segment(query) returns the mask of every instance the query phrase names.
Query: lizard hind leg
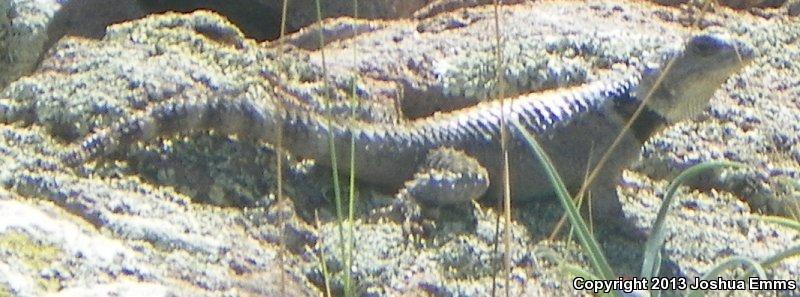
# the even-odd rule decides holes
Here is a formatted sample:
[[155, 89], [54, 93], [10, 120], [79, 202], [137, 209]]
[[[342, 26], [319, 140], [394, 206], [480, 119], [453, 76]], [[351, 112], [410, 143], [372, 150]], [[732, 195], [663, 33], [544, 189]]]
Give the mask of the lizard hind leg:
[[450, 148], [439, 148], [430, 151], [425, 163], [414, 176], [411, 180], [407, 181], [398, 195], [413, 197], [416, 202], [426, 205], [444, 206], [458, 204], [464, 204], [477, 199], [485, 193], [489, 186], [489, 177], [487, 171], [479, 164], [477, 160], [463, 152]]
[[477, 160], [463, 152], [450, 148], [440, 148], [429, 151], [426, 161], [397, 194], [395, 209], [403, 218], [406, 231], [417, 234], [420, 221], [424, 226], [427, 219], [435, 219], [439, 217], [439, 211], [443, 208], [452, 209], [467, 206], [472, 206], [470, 202], [482, 197], [489, 187], [489, 176], [487, 170], [479, 164]]

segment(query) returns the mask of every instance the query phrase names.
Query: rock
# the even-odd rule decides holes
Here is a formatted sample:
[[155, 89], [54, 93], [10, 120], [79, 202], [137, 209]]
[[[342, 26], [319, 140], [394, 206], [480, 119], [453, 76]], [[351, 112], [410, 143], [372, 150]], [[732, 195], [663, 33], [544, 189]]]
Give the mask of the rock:
[[[266, 242], [263, 238], [280, 238], [279, 228], [267, 225], [251, 226], [241, 212], [232, 213], [224, 209], [192, 206], [187, 198], [168, 190], [154, 188], [140, 182], [135, 178], [106, 183], [101, 179], [78, 177], [51, 162], [58, 146], [38, 132], [0, 125], [0, 158], [4, 165], [0, 171], [0, 249], [4, 256], [0, 261], [0, 287], [14, 296], [39, 296], [57, 292], [66, 296], [81, 296], [106, 292], [128, 296], [138, 296], [144, 291], [160, 296], [211, 296], [232, 295], [261, 296], [278, 292], [283, 286], [288, 296], [314, 296], [319, 293], [289, 264], [280, 265], [278, 242]], [[285, 261], [297, 261], [287, 254]]]
[[[68, 35], [80, 36], [98, 39], [103, 37], [106, 27], [112, 24], [136, 19], [152, 13], [161, 13], [169, 11], [181, 11], [188, 12], [200, 9], [208, 9], [218, 12], [240, 27], [251, 38], [259, 40], [271, 40], [279, 37], [281, 2], [256, 0], [229, 2], [222, 2], [202, 0], [188, 1], [112, 0], [47, 0], [43, 1], [1, 0], [0, 5], [0, 54], [0, 88], [32, 71], [41, 58], [43, 53], [62, 37]], [[406, 1], [383, 0], [360, 3], [360, 17], [378, 19], [407, 17], [427, 2], [422, 0]], [[313, 0], [289, 1], [287, 32], [293, 32], [316, 21], [317, 17], [314, 9], [306, 9], [314, 6]], [[352, 1], [347, 0], [325, 2], [324, 18], [353, 14]]]
[[[494, 275], [502, 271], [503, 247], [498, 247], [499, 253], [494, 252], [493, 242], [497, 236], [495, 227], [496, 215], [491, 211], [476, 213], [477, 224], [475, 233], [459, 233], [443, 234], [432, 241], [416, 242], [412, 239], [403, 237], [401, 226], [390, 222], [380, 222], [376, 224], [366, 224], [358, 223], [353, 227], [354, 241], [352, 277], [357, 280], [356, 285], [359, 291], [370, 295], [387, 296], [415, 296], [421, 294], [431, 294], [437, 296], [491, 296]], [[533, 244], [528, 241], [525, 229], [515, 223], [512, 227], [511, 251], [512, 271], [511, 289], [512, 295], [525, 294], [548, 296], [562, 296], [574, 293], [571, 287], [561, 285], [569, 282], [572, 278], [559, 272], [559, 260], [584, 267], [588, 261], [572, 246], [545, 241]], [[328, 268], [335, 277], [332, 282], [335, 289], [342, 290], [341, 272], [343, 260], [337, 225], [333, 222], [321, 226], [319, 243], [314, 250], [317, 255], [324, 254], [329, 259]], [[310, 278], [321, 284], [321, 273], [318, 265], [306, 269]], [[496, 291], [505, 292], [505, 282], [498, 281]], [[505, 230], [501, 225], [499, 239]]]
[[[685, 277], [691, 282], [697, 277], [701, 276], [713, 267], [733, 255], [751, 258], [757, 261], [762, 261], [796, 244], [800, 236], [800, 232], [772, 224], [760, 221], [757, 214], [749, 206], [730, 194], [716, 191], [687, 191], [678, 191], [665, 225], [667, 238], [663, 252], [663, 256], [667, 263], [662, 270], [668, 269], [667, 274]], [[627, 216], [634, 227], [644, 234], [651, 234], [651, 227], [668, 183], [664, 181], [655, 181], [639, 174], [630, 172], [625, 175], [625, 186], [621, 191]], [[770, 279], [781, 280], [797, 280], [797, 276], [800, 271], [800, 262], [796, 259], [788, 259], [766, 270]], [[723, 274], [722, 278], [729, 279], [736, 277], [731, 274]], [[752, 293], [740, 292], [742, 297]]]
[[139, 18], [144, 17], [146, 13], [139, 5], [136, 0], [118, 0], [114, 1], [92, 0], [69, 0], [67, 1], [58, 1], [63, 4], [54, 16], [48, 27], [48, 34], [50, 46], [65, 35], [86, 37], [96, 39], [102, 38], [105, 34], [106, 27], [112, 24], [128, 21]]
[[10, 82], [31, 72], [41, 58], [43, 53], [56, 41], [65, 35], [74, 35], [95, 38], [99, 38], [104, 35], [106, 26], [110, 24], [142, 17], [144, 13], [139, 7], [135, 0], [121, 0], [112, 2], [100, 0], [39, 1], [3, 0], [0, 4], [0, 52], [5, 53], [0, 59], [0, 87], [4, 87]]
[[[739, 32], [758, 46], [761, 56], [753, 64], [731, 79], [716, 95], [704, 121], [677, 123], [647, 142], [643, 149], [642, 163], [635, 167], [637, 172], [627, 172], [620, 191], [626, 215], [634, 227], [644, 234], [650, 234], [651, 226], [668, 184], [679, 172], [695, 164], [715, 160], [729, 160], [744, 163], [747, 168], [742, 170], [730, 170], [703, 175], [678, 192], [670, 217], [666, 224], [667, 240], [663, 257], [669, 261], [668, 267], [677, 275], [692, 278], [703, 274], [716, 264], [733, 255], [748, 257], [760, 262], [798, 243], [800, 235], [797, 231], [761, 221], [761, 215], [779, 215], [796, 219], [800, 202], [795, 182], [800, 174], [800, 154], [796, 153], [800, 145], [800, 105], [796, 104], [797, 95], [800, 91], [800, 64], [796, 63], [800, 53], [795, 45], [800, 35], [800, 23], [776, 21], [775, 26], [755, 27]], [[767, 270], [771, 279], [796, 280], [800, 272], [800, 260], [789, 259]], [[789, 291], [787, 295], [796, 295], [799, 291]], [[728, 24], [739, 31], [736, 24]]]
[[721, 4], [729, 7], [735, 9], [746, 9], [755, 7], [760, 8], [775, 8], [781, 6], [788, 1], [784, 0], [726, 0], [721, 2]]
[[4, 87], [10, 82], [32, 71], [41, 53], [45, 50], [48, 39], [47, 31], [48, 25], [56, 12], [61, 6], [57, 1], [22, 1], [2, 0], [0, 4], [0, 54], [0, 87]]
[[796, 0], [790, 0], [787, 5], [788, 13], [791, 16], [796, 16], [800, 15], [800, 1]]
[[[788, 0], [725, 0], [717, 2], [719, 5], [723, 5], [733, 9], [742, 10], [753, 8], [775, 8], [780, 7], [785, 4]], [[662, 5], [671, 6], [676, 6], [688, 4], [697, 5], [701, 7], [704, 5], [702, 1], [680, 0], [651, 0], [651, 1]]]
[[[243, 0], [233, 2], [229, 1], [192, 0], [176, 1], [137, 0], [143, 9], [150, 13], [161, 13], [170, 11], [189, 12], [202, 9], [209, 10], [224, 16], [230, 21], [235, 24], [249, 37], [260, 41], [277, 39], [280, 35], [281, 15], [283, 1]], [[376, 0], [376, 1], [359, 1], [359, 18], [370, 19], [392, 19], [408, 17], [430, 0]], [[317, 18], [314, 0], [295, 0], [288, 2], [286, 27], [287, 33], [295, 32], [316, 22]], [[330, 1], [321, 1], [322, 9], [322, 19], [353, 15], [353, 0], [334, 0]]]

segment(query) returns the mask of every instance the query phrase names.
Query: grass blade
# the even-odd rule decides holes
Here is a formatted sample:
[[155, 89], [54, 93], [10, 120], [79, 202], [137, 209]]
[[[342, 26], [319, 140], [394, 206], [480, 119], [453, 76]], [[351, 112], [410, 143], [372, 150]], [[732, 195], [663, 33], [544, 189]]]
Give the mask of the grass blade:
[[[319, 265], [323, 278], [326, 296], [329, 297], [333, 296], [331, 292], [330, 278], [330, 274], [326, 262], [326, 256], [324, 250], [324, 246], [323, 237], [321, 233], [318, 240], [320, 248], [318, 255]], [[321, 230], [321, 224], [320, 224], [318, 212], [315, 210], [314, 212], [315, 224], [318, 230]]]
[[[353, 266], [353, 252], [355, 243], [354, 226], [355, 201], [356, 197], [356, 154], [355, 150], [356, 146], [356, 137], [353, 133], [350, 140], [349, 189], [348, 196], [349, 200], [348, 207], [346, 255], [344, 260], [347, 271], [345, 274], [346, 281], [345, 296], [354, 296], [352, 276], [350, 271]], [[354, 76], [350, 95], [351, 99], [351, 118], [355, 120], [356, 116], [357, 92], [356, 92], [359, 79], [357, 62], [358, 50], [356, 39], [357, 32], [355, 23], [358, 17], [358, 0], [353, 0], [354, 10], [352, 30], [353, 30], [353, 58]]]
[[[716, 266], [710, 271], [705, 274], [700, 278], [703, 280], [709, 280], [718, 277], [721, 273], [730, 268], [742, 265], [746, 265], [751, 267], [751, 270], [755, 271], [761, 279], [766, 279], [767, 277], [762, 265], [750, 258], [738, 256], [728, 258], [720, 263]], [[699, 297], [704, 295], [705, 291], [702, 290], [690, 291], [686, 296], [689, 297]]]
[[[330, 154], [332, 175], [332, 182], [334, 187], [335, 205], [337, 217], [337, 224], [339, 236], [339, 240], [340, 256], [344, 263], [343, 274], [344, 296], [353, 296], [351, 277], [351, 268], [348, 262], [348, 246], [350, 234], [346, 235], [344, 228], [345, 220], [339, 175], [338, 164], [335, 140], [332, 129], [328, 129], [328, 138]], [[319, 49], [322, 69], [322, 80], [327, 104], [326, 109], [326, 116], [329, 127], [333, 122], [332, 107], [332, 99], [330, 87], [328, 81], [325, 50], [325, 39], [322, 24], [322, 15], [321, 0], [315, 0], [315, 4], [317, 20]]]
[[522, 135], [528, 144], [533, 150], [535, 155], [546, 172], [550, 183], [554, 186], [557, 197], [564, 208], [570, 222], [575, 228], [579, 240], [583, 247], [587, 252], [593, 267], [602, 279], [615, 279], [615, 275], [612, 269], [602, 251], [599, 244], [591, 234], [585, 222], [580, 215], [557, 171], [546, 153], [536, 140], [516, 119], [512, 119], [512, 124]]
[[772, 256], [761, 262], [761, 266], [769, 268], [784, 260], [790, 258], [800, 255], [800, 245], [796, 245], [788, 249], [778, 253]]
[[[277, 194], [277, 203], [279, 211], [283, 208], [285, 202], [283, 192], [283, 165], [282, 161], [283, 151], [283, 129], [282, 125], [277, 125], [277, 140], [275, 146], [276, 164]], [[282, 215], [278, 215], [278, 219], [281, 232], [280, 239], [279, 261], [282, 270], [280, 284], [280, 294], [286, 296], [286, 276], [285, 267], [286, 263], [285, 254], [286, 240], [284, 230], [286, 229], [285, 222]], [[279, 48], [282, 49], [278, 51], [279, 59], [277, 60], [282, 60], [283, 44], [285, 40], [287, 9], [289, 0], [283, 0], [282, 3], [281, 18], [279, 44]], [[278, 100], [278, 105], [280, 110], [283, 110], [283, 106], [282, 101]]]
[[644, 256], [640, 275], [645, 278], [650, 278], [656, 276], [660, 267], [660, 261], [655, 260], [660, 258], [658, 254], [661, 248], [664, 243], [666, 234], [664, 225], [666, 220], [666, 216], [674, 198], [674, 195], [678, 188], [687, 181], [697, 177], [700, 174], [707, 171], [720, 168], [741, 167], [745, 166], [739, 163], [725, 161], [712, 161], [695, 165], [685, 170], [678, 176], [673, 181], [668, 188], [663, 201], [660, 207], [655, 221], [653, 225], [652, 233], [645, 245]]
[[505, 227], [503, 232], [504, 250], [504, 255], [503, 259], [504, 265], [504, 272], [505, 296], [510, 297], [511, 263], [511, 189], [509, 174], [508, 143], [508, 130], [506, 118], [506, 110], [505, 106], [506, 102], [503, 75], [503, 46], [501, 32], [500, 4], [498, 0], [493, 0], [494, 11], [495, 55], [495, 78], [496, 86], [501, 103], [501, 157], [503, 161], [503, 215]]
[[775, 216], [757, 216], [756, 219], [765, 222], [777, 224], [794, 230], [800, 232], [800, 223], [796, 220], [783, 217]]

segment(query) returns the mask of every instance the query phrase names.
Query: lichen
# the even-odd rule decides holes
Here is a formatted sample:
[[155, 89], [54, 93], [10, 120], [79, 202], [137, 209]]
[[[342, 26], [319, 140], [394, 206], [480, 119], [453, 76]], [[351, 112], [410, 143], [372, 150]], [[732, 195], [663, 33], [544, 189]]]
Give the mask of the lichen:
[[[505, 83], [502, 87], [505, 95], [514, 95], [573, 86], [602, 78], [602, 70], [611, 68], [615, 64], [638, 65], [652, 60], [660, 54], [676, 48], [663, 46], [670, 43], [656, 37], [629, 35], [624, 38], [609, 35], [591, 36], [545, 36], [534, 42], [526, 41], [509, 42], [504, 48], [502, 56], [504, 60], [502, 66], [504, 70], [502, 77]], [[435, 71], [446, 96], [482, 100], [498, 96], [499, 89], [495, 78], [496, 60], [493, 47], [481, 50], [469, 51], [450, 60], [439, 62]]]
[[50, 0], [46, 1], [0, 1], [0, 87], [4, 87], [10, 82], [33, 70], [41, 52], [46, 51], [44, 47], [48, 37], [47, 32], [47, 27], [56, 10], [61, 6], [57, 1]]
[[[14, 231], [0, 234], [0, 253], [6, 257], [19, 259], [29, 269], [37, 273], [37, 275], [42, 271], [52, 267], [54, 263], [62, 257], [63, 252], [59, 247], [45, 243], [35, 241], [25, 234]], [[38, 285], [44, 289], [50, 291], [57, 289], [59, 284], [58, 279], [40, 276], [36, 278]], [[0, 297], [3, 293], [0, 288]]]
[[189, 139], [180, 137], [167, 139], [158, 144], [142, 146], [131, 151], [129, 155], [131, 165], [135, 172], [145, 178], [158, 184], [173, 186], [179, 191], [191, 197], [196, 201], [223, 206], [251, 207], [270, 204], [267, 193], [274, 190], [274, 175], [274, 156], [266, 146], [244, 141], [240, 142], [232, 141], [227, 137], [216, 135], [202, 135]]
[[73, 140], [101, 127], [105, 127], [154, 103], [179, 98], [195, 98], [214, 92], [233, 92], [267, 79], [291, 82], [304, 82], [314, 80], [317, 74], [303, 62], [303, 55], [295, 52], [284, 53], [279, 60], [275, 49], [264, 48], [245, 38], [239, 30], [219, 15], [203, 11], [190, 14], [166, 14], [109, 27], [103, 41], [69, 37], [63, 38], [53, 46], [54, 55], [45, 58], [41, 63], [42, 71], [12, 83], [0, 93], [0, 97], [13, 98], [0, 103], [0, 107], [11, 112], [4, 116], [3, 122], [21, 118], [21, 114], [31, 114], [29, 121], [44, 125], [55, 135], [63, 139]]
[[764, 177], [752, 171], [740, 171], [728, 174], [721, 177], [725, 189], [727, 189], [741, 197], [750, 205], [752, 211], [768, 215], [775, 215], [800, 220], [800, 183], [797, 178], [784, 175], [777, 175], [769, 177]]

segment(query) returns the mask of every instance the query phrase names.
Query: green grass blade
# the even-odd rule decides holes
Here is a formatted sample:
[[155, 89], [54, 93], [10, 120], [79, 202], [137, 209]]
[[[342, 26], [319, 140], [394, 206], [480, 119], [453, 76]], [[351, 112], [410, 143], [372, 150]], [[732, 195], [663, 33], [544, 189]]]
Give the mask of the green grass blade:
[[[355, 120], [356, 116], [356, 104], [358, 104], [357, 89], [359, 81], [359, 77], [357, 61], [358, 51], [358, 45], [356, 41], [357, 31], [355, 22], [358, 20], [358, 0], [353, 0], [354, 10], [354, 24], [352, 25], [353, 43], [353, 60], [354, 74], [350, 96], [351, 111], [350, 117]], [[348, 220], [351, 226], [354, 220], [356, 186], [355, 182], [356, 178], [356, 169], [355, 165], [356, 161], [356, 136], [351, 134], [350, 149], [350, 164], [349, 193]]]
[[325, 296], [329, 297], [333, 296], [331, 292], [330, 278], [330, 274], [327, 268], [327, 266], [325, 261], [326, 257], [323, 250], [321, 249], [320, 248], [320, 253], [318, 255], [318, 261], [319, 269], [320, 269], [322, 273], [325, 290]]
[[[761, 279], [766, 279], [767, 277], [762, 265], [750, 258], [738, 256], [728, 258], [720, 263], [711, 270], [705, 274], [700, 278], [703, 280], [709, 280], [718, 277], [721, 273], [730, 268], [742, 265], [746, 265], [751, 267], [751, 270], [755, 271]], [[699, 297], [704, 295], [706, 291], [700, 290], [690, 292], [685, 296], [690, 297]]]
[[591, 234], [586, 224], [580, 215], [557, 171], [546, 153], [536, 140], [516, 119], [512, 119], [512, 123], [533, 150], [543, 168], [545, 168], [549, 181], [554, 187], [558, 198], [565, 210], [572, 226], [574, 226], [580, 242], [588, 254], [593, 267], [602, 279], [615, 279], [615, 275], [612, 269], [602, 251], [599, 244]]
[[796, 220], [783, 217], [775, 216], [756, 216], [755, 219], [765, 222], [777, 224], [794, 230], [800, 232], [800, 222]]
[[[326, 257], [324, 249], [324, 244], [323, 242], [324, 238], [321, 234], [318, 241], [318, 245], [320, 246], [319, 253], [312, 253], [318, 255], [319, 267], [321, 271], [324, 283], [325, 291], [325, 295], [323, 296], [329, 297], [334, 296], [331, 294], [330, 277], [330, 273], [327, 266], [326, 261]], [[318, 230], [321, 230], [321, 225], [318, 213], [315, 209], [314, 213], [315, 225]]]
[[800, 245], [795, 245], [788, 249], [778, 253], [772, 256], [761, 262], [762, 267], [771, 267], [784, 260], [790, 258], [800, 255]]
[[656, 276], [660, 266], [659, 253], [664, 242], [666, 234], [664, 225], [666, 220], [666, 216], [674, 198], [674, 195], [678, 188], [687, 181], [697, 177], [700, 174], [713, 169], [735, 167], [742, 167], [743, 164], [726, 161], [712, 161], [695, 165], [685, 170], [677, 177], [673, 181], [669, 186], [667, 192], [658, 212], [653, 226], [652, 233], [645, 244], [644, 257], [641, 272], [641, 276], [645, 278], [650, 278]]
[[[348, 241], [346, 246], [347, 250], [345, 261], [345, 267], [347, 267], [346, 278], [346, 294], [354, 295], [352, 276], [349, 269], [353, 266], [353, 253], [355, 242], [354, 223], [356, 192], [356, 154], [355, 150], [356, 146], [356, 136], [352, 133], [350, 141], [350, 167], [348, 202], [347, 237]], [[353, 25], [353, 66], [355, 70], [351, 91], [351, 118], [355, 119], [356, 115], [357, 94], [356, 91], [358, 83], [358, 70], [357, 61], [358, 49], [356, 39], [357, 32], [355, 23]], [[354, 22], [356, 22], [358, 17], [358, 0], [353, 0], [354, 8]]]
[[537, 247], [534, 253], [539, 257], [544, 258], [552, 262], [557, 265], [560, 269], [564, 269], [568, 274], [593, 280], [599, 280], [600, 278], [596, 275], [591, 272], [576, 265], [571, 264], [566, 261], [554, 250], [548, 247]]
[[[345, 296], [353, 296], [350, 271], [351, 273], [351, 268], [348, 262], [348, 250], [347, 246], [350, 241], [349, 236], [345, 234], [344, 226], [345, 218], [342, 199], [335, 140], [332, 130], [328, 128], [328, 135], [332, 175], [334, 189], [335, 205], [337, 216], [337, 223], [339, 238], [340, 257], [344, 260], [343, 277]], [[318, 30], [318, 40], [320, 47], [320, 54], [324, 89], [327, 101], [326, 114], [328, 125], [332, 126], [333, 117], [332, 112], [330, 88], [328, 82], [325, 49], [325, 42], [322, 24], [322, 15], [321, 0], [315, 0], [315, 4]]]
[[600, 278], [596, 275], [591, 272], [579, 266], [571, 264], [567, 262], [562, 258], [558, 256], [556, 252], [552, 250], [548, 250], [540, 253], [540, 256], [547, 258], [551, 261], [555, 263], [559, 268], [563, 269], [570, 275], [585, 278], [583, 279], [599, 280]]

